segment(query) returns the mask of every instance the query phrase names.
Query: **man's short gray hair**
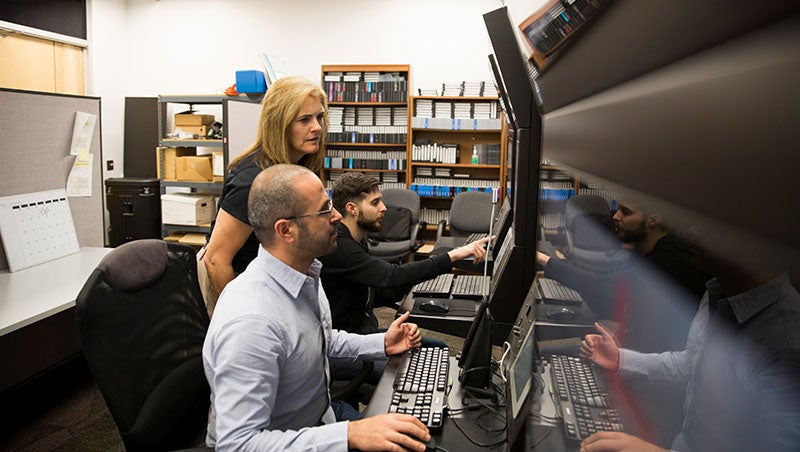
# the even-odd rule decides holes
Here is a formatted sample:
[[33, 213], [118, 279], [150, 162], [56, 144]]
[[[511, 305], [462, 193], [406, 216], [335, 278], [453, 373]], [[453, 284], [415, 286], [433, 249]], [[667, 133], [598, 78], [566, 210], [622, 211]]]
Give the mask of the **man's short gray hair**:
[[257, 237], [262, 244], [269, 245], [275, 240], [274, 224], [281, 219], [303, 214], [305, 201], [293, 182], [295, 178], [302, 174], [315, 174], [303, 166], [288, 164], [277, 164], [269, 167], [262, 171], [253, 181], [248, 199], [248, 219]]

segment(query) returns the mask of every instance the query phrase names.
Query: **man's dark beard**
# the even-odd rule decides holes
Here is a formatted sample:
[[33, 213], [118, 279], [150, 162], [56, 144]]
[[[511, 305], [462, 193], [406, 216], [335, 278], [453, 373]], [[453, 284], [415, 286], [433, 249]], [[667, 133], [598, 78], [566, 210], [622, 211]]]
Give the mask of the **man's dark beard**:
[[623, 230], [623, 229], [615, 227], [617, 234], [621, 241], [628, 243], [637, 243], [641, 241], [646, 237], [647, 233], [645, 222], [643, 221], [639, 226], [639, 227], [632, 231]]
[[382, 228], [382, 222], [376, 219], [374, 220], [369, 220], [364, 216], [362, 212], [359, 212], [356, 220], [359, 227], [369, 232], [379, 232]]

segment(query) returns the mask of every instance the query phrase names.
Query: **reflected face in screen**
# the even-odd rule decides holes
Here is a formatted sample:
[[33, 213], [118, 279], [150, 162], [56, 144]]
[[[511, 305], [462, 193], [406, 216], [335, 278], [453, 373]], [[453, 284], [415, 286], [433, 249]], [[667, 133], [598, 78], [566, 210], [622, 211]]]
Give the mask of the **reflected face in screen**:
[[623, 242], [636, 243], [644, 239], [647, 234], [646, 223], [646, 219], [644, 213], [632, 204], [625, 202], [619, 202], [619, 207], [613, 216], [614, 230], [617, 235]]

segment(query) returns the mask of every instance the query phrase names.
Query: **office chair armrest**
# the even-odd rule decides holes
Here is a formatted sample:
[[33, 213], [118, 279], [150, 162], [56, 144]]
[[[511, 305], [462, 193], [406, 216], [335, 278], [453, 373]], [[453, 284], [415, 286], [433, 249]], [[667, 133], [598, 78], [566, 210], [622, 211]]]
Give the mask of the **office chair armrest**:
[[413, 247], [415, 251], [422, 247], [425, 243], [425, 232], [427, 229], [427, 221], [421, 221], [419, 223], [413, 239], [414, 239]]
[[359, 371], [353, 379], [347, 382], [342, 385], [331, 389], [330, 396], [332, 400], [350, 401], [356, 396], [361, 385], [365, 384], [371, 375], [375, 364], [371, 361], [364, 361]]
[[437, 227], [436, 240], [438, 241], [444, 234], [446, 227], [446, 220], [440, 220], [438, 223]]

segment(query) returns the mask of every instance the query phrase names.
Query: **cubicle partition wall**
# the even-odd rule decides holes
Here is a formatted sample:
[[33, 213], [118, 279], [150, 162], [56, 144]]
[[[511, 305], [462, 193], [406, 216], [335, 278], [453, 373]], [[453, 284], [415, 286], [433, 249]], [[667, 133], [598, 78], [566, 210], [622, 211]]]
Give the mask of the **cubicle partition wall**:
[[[0, 197], [58, 189], [64, 189], [75, 158], [69, 151], [77, 112], [89, 113], [98, 116], [90, 149], [93, 159], [91, 187], [91, 197], [69, 197], [69, 206], [72, 214], [79, 246], [104, 246], [103, 195], [100, 112], [100, 98], [14, 90], [0, 89]], [[4, 251], [0, 247], [0, 271], [8, 268]]]
[[3, 365], [0, 375], [0, 392], [22, 382], [79, 352], [80, 344], [74, 318], [74, 300], [87, 276], [109, 250], [104, 248], [104, 220], [100, 112], [100, 98], [0, 89], [0, 197], [19, 195], [65, 188], [75, 157], [69, 153], [77, 111], [98, 116], [90, 147], [93, 160], [90, 197], [67, 197], [81, 252], [10, 273], [4, 250], [0, 247], [0, 317], [0, 361]]

